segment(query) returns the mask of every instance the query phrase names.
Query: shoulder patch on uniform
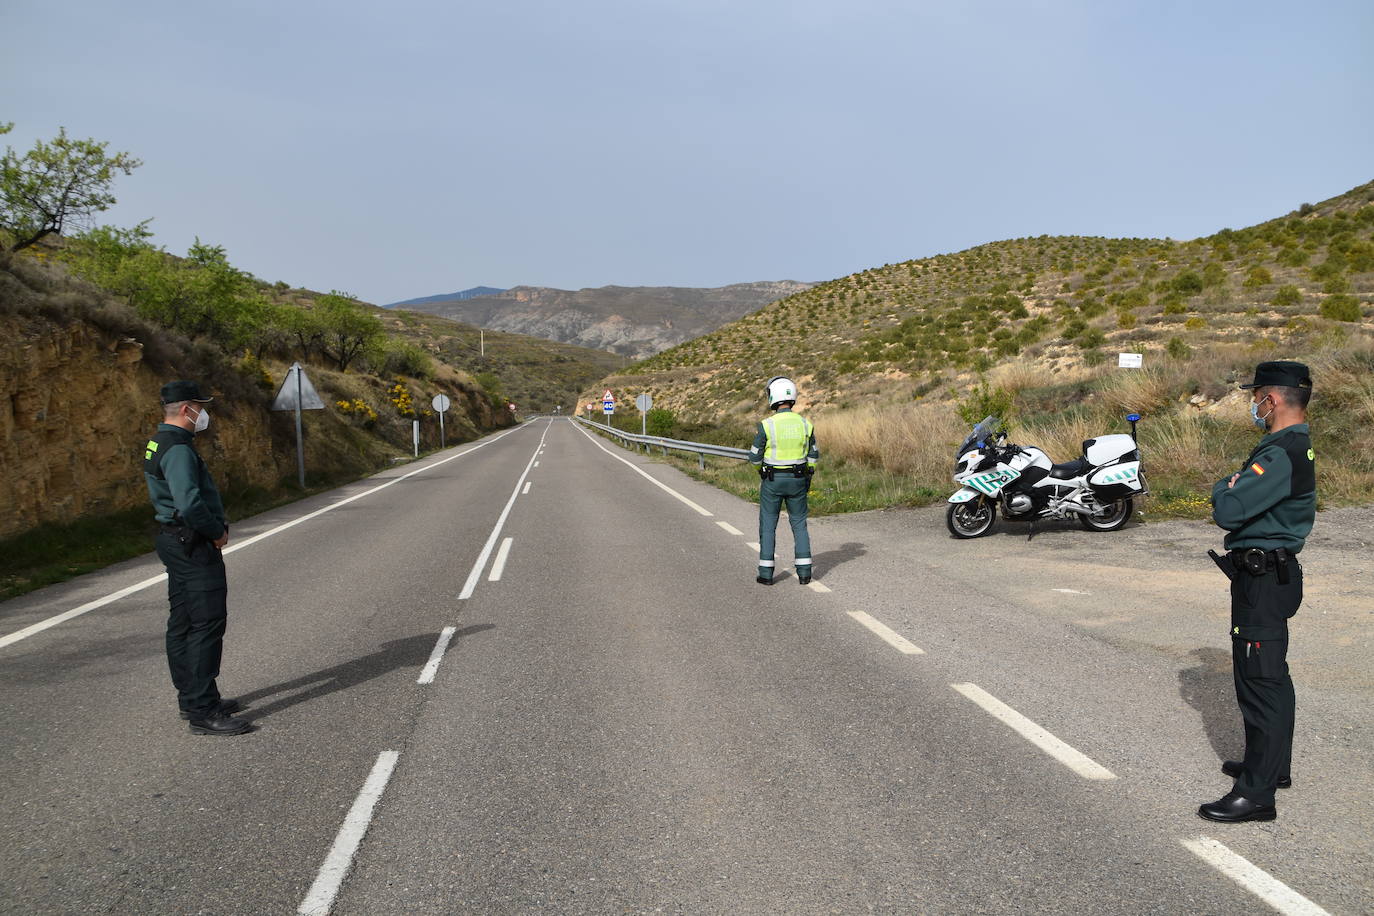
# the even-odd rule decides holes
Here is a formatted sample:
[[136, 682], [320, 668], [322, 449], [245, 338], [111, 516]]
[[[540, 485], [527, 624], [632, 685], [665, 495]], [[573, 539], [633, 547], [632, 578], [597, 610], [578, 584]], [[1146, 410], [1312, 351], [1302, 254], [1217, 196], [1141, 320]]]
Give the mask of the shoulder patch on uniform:
[[1264, 467], [1262, 467], [1260, 463], [1256, 462], [1251, 465], [1251, 470], [1258, 475], [1262, 475], [1266, 472]]

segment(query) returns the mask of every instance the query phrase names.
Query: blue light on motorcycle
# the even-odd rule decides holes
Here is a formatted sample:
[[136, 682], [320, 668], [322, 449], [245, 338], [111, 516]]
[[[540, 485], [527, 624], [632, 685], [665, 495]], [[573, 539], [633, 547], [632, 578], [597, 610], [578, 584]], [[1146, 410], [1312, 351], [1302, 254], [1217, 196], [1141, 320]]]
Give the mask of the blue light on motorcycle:
[[1137, 422], [1141, 419], [1140, 415], [1136, 413], [1132, 413], [1126, 417], [1127, 421], [1133, 423]]

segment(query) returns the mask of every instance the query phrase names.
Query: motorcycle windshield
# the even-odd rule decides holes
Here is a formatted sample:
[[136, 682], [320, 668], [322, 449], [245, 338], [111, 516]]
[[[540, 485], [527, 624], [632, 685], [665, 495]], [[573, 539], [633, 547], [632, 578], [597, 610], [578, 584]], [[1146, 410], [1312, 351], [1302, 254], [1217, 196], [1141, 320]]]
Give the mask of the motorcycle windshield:
[[986, 442], [992, 438], [1000, 426], [998, 419], [994, 416], [988, 416], [974, 427], [971, 433], [964, 441], [956, 452], [956, 459], [961, 456], [971, 448], [982, 442]]

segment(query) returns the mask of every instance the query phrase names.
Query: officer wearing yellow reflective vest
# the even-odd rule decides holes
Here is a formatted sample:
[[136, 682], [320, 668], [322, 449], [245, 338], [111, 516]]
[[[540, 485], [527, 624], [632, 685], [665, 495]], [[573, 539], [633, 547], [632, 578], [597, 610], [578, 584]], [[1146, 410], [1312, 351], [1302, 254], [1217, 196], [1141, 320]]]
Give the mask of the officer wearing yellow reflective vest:
[[1198, 815], [1217, 822], [1267, 821], [1276, 818], [1275, 789], [1291, 786], [1291, 763], [1296, 696], [1286, 660], [1289, 633], [1288, 620], [1297, 612], [1303, 598], [1303, 571], [1296, 558], [1314, 524], [1316, 503], [1315, 464], [1306, 412], [1312, 391], [1312, 378], [1305, 364], [1274, 360], [1257, 365], [1253, 382], [1240, 386], [1253, 392], [1249, 412], [1255, 424], [1266, 431], [1240, 471], [1216, 483], [1212, 495], [1214, 522], [1227, 531], [1224, 542], [1227, 555], [1211, 555], [1230, 579], [1231, 635], [1235, 692], [1244, 723], [1245, 751], [1242, 760], [1223, 762], [1222, 771], [1236, 780], [1231, 791], [1217, 801], [1199, 806]]
[[768, 402], [773, 414], [759, 423], [750, 453], [750, 462], [758, 467], [761, 479], [759, 506], [759, 536], [760, 550], [756, 582], [771, 586], [775, 567], [776, 529], [782, 506], [786, 505], [794, 540], [795, 564], [799, 583], [808, 584], [812, 577], [812, 559], [807, 523], [807, 496], [818, 458], [813, 424], [792, 411], [797, 399], [796, 384], [786, 377], [774, 377], [766, 386]]

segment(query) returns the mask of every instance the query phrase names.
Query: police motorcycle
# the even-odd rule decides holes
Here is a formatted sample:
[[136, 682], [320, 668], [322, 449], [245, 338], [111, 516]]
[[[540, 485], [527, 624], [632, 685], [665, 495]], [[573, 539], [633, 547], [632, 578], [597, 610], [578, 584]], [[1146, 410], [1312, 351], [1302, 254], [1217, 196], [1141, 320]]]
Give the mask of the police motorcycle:
[[947, 527], [956, 538], [966, 539], [982, 536], [992, 529], [999, 507], [1005, 520], [1032, 522], [1046, 518], [1078, 518], [1084, 528], [1094, 531], [1113, 531], [1123, 527], [1133, 514], [1133, 498], [1148, 494], [1135, 432], [1139, 414], [1128, 415], [1132, 433], [1106, 435], [1083, 441], [1083, 456], [1067, 463], [1055, 464], [1041, 448], [1009, 444], [999, 421], [990, 415], [977, 425], [956, 452], [954, 481], [962, 487], [948, 499]]

